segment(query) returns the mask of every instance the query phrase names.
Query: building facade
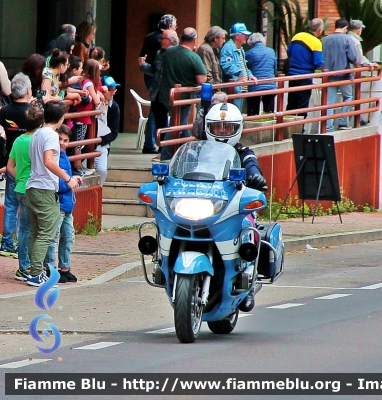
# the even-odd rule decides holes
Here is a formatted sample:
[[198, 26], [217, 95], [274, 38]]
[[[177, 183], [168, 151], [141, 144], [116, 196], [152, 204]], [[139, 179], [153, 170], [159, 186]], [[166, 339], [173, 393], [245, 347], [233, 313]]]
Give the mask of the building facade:
[[[77, 26], [83, 19], [97, 24], [96, 44], [104, 48], [111, 65], [109, 72], [124, 89], [117, 92], [116, 99], [122, 106], [122, 130], [128, 132], [136, 131], [137, 119], [137, 107], [129, 91], [133, 87], [142, 97], [149, 98], [144, 84], [142, 74], [139, 69], [137, 61], [144, 37], [153, 30], [160, 16], [167, 13], [175, 15], [178, 20], [178, 34], [185, 27], [192, 26], [197, 29], [200, 44], [211, 24], [211, 13], [213, 22], [217, 21], [228, 31], [238, 14], [233, 12], [233, 8], [228, 6], [229, 1], [215, 0], [126, 0], [0, 0], [0, 59], [12, 75], [29, 55], [35, 52], [43, 53], [47, 42], [58, 35], [59, 26], [64, 23], [71, 23]], [[329, 23], [337, 19], [337, 10], [333, 0], [301, 0], [300, 5], [303, 12], [313, 16], [329, 16]], [[253, 19], [252, 29], [262, 29], [267, 23], [268, 45], [272, 45], [274, 34], [273, 28], [259, 10], [257, 14], [253, 11], [252, 0], [241, 0], [245, 14], [252, 9], [249, 19]], [[222, 8], [223, 2], [226, 8]]]

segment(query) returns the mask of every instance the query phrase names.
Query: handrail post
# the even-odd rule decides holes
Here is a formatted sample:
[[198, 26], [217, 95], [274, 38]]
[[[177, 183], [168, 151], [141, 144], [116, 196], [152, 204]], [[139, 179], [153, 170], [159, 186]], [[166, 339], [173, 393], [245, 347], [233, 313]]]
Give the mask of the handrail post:
[[[236, 94], [235, 93], [235, 89], [232, 85], [232, 87], [228, 87], [227, 90], [228, 95]], [[227, 101], [233, 104], [234, 102], [234, 100], [230, 99]], [[229, 82], [237, 82], [233, 79], [229, 79]]]
[[[355, 89], [354, 93], [355, 97], [355, 100], [359, 100], [361, 97], [361, 82], [356, 82], [355, 85]], [[359, 127], [360, 125], [361, 118], [361, 114], [356, 114], [358, 115], [354, 115], [354, 127]], [[362, 77], [360, 76], [362, 76], [360, 71], [356, 71], [355, 74], [355, 78], [357, 79]], [[361, 105], [356, 103], [355, 108], [356, 111], [361, 109]]]
[[[328, 102], [328, 87], [322, 87], [321, 90], [321, 105], [326, 105]], [[325, 134], [326, 132], [327, 134], [327, 120], [322, 120], [320, 126], [321, 124], [321, 133]], [[328, 76], [323, 76], [322, 79], [322, 83], [328, 83], [329, 81]], [[327, 114], [327, 110], [325, 109], [320, 111], [322, 116], [326, 116]], [[328, 69], [324, 69], [321, 71], [325, 72], [328, 72]]]
[[[96, 128], [97, 120], [95, 116], [91, 116], [91, 123], [88, 127], [87, 134], [87, 138], [90, 139], [94, 139], [96, 136]], [[92, 144], [88, 144], [86, 147], [86, 151], [90, 153], [95, 151], [95, 145], [93, 142]], [[92, 169], [93, 169], [94, 165], [94, 158], [91, 158], [87, 160], [87, 168]]]
[[[171, 109], [171, 121], [170, 125], [173, 126], [177, 126], [181, 125], [180, 117], [181, 115], [181, 106], [175, 106], [173, 105]], [[182, 99], [181, 98], [181, 93], [178, 93], [175, 89], [174, 94], [174, 101]], [[180, 133], [179, 131], [177, 132], [171, 132], [171, 139], [174, 139], [179, 138]], [[171, 148], [171, 154], [173, 155], [179, 146], [180, 145], [172, 145]], [[181, 84], [176, 84], [175, 83], [174, 88], [182, 88]]]
[[[277, 111], [281, 113], [284, 109], [284, 92], [281, 92], [277, 94]], [[276, 140], [278, 141], [282, 141], [283, 139], [283, 128], [276, 128]], [[284, 80], [282, 81], [278, 81], [277, 88], [280, 89], [284, 89], [285, 87], [285, 82]], [[276, 118], [276, 123], [282, 123], [283, 121], [283, 116], [279, 114]], [[278, 74], [278, 78], [279, 77], [285, 76], [285, 74]]]

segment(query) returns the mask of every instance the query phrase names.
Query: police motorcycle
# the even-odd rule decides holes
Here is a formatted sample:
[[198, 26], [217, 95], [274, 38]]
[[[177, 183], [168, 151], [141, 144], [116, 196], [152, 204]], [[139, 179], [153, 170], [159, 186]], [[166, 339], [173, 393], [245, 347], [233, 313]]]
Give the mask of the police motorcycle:
[[[192, 343], [197, 339], [203, 321], [207, 322], [209, 329], [215, 334], [228, 334], [235, 328], [240, 311], [252, 311], [254, 301], [248, 306], [247, 297], [256, 295], [264, 284], [272, 284], [284, 271], [284, 247], [280, 225], [276, 223], [259, 225], [253, 217], [254, 213], [266, 207], [266, 199], [263, 192], [246, 187], [245, 169], [241, 167], [239, 155], [233, 146], [224, 142], [207, 140], [184, 143], [176, 152], [169, 164], [153, 164], [152, 171], [157, 180], [141, 185], [138, 194], [139, 201], [152, 209], [156, 220], [142, 223], [139, 228], [139, 247], [146, 281], [152, 286], [164, 288], [173, 308], [176, 334], [181, 343]], [[149, 267], [146, 263], [145, 256], [152, 256], [152, 279], [149, 278]], [[143, 236], [144, 230], [148, 226], [155, 229], [155, 236], [147, 235]]]

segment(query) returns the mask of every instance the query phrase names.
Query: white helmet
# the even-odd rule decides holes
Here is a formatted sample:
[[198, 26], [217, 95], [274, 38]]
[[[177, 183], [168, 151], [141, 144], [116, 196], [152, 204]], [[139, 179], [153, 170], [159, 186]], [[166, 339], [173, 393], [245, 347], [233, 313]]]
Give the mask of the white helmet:
[[237, 144], [240, 140], [243, 126], [243, 117], [239, 109], [234, 105], [230, 103], [220, 103], [211, 107], [206, 116], [205, 121], [205, 129], [207, 140], [212, 140], [227, 143], [233, 146]]

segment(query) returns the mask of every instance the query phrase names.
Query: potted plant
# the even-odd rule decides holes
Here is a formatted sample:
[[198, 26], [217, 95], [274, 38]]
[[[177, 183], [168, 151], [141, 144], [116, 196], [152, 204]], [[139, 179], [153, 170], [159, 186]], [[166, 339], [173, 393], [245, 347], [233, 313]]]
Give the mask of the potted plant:
[[[266, 117], [252, 121], [244, 121], [243, 125], [243, 129], [258, 127], [264, 127], [264, 130], [260, 132], [246, 133], [242, 135], [241, 143], [246, 146], [262, 143], [272, 142], [274, 139], [275, 129], [269, 127], [275, 124], [275, 119], [272, 117]], [[302, 129], [302, 125], [291, 125], [283, 128], [283, 139], [290, 139], [294, 133], [301, 133]], [[295, 115], [287, 115], [283, 117], [283, 122], [287, 122], [304, 119], [304, 117]]]
[[260, 132], [256, 132], [248, 133], [243, 134], [241, 138], [241, 143], [246, 146], [262, 143], [272, 142], [274, 135], [274, 129], [270, 129], [269, 127], [276, 123], [274, 117], [266, 117], [252, 121], [251, 120], [243, 122], [243, 129], [259, 127], [265, 128]]
[[[288, 139], [292, 138], [292, 135], [296, 133], [301, 133], [302, 131], [302, 124], [297, 124], [299, 125], [293, 125], [286, 127], [283, 128], [283, 139]], [[299, 120], [303, 120], [304, 118], [303, 116], [293, 115], [287, 115], [283, 117], [283, 122], [286, 122]]]

